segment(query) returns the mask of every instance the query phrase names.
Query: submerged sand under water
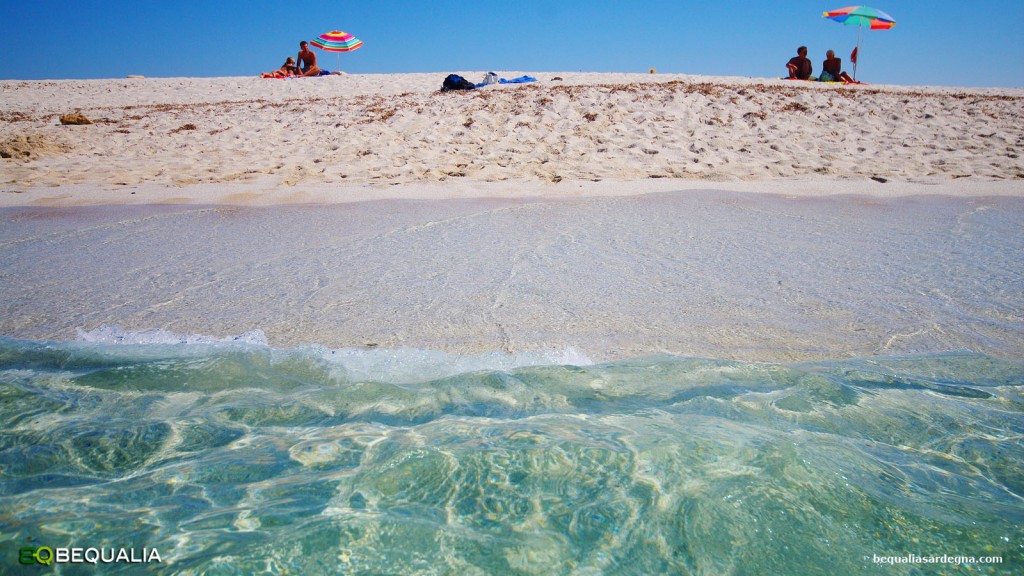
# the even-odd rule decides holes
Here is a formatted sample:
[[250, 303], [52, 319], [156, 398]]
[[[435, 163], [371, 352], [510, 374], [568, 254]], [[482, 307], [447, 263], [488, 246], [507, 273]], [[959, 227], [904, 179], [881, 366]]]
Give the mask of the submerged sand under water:
[[969, 350], [1007, 359], [1024, 354], [1024, 270], [1019, 257], [1024, 251], [1024, 198], [918, 196], [892, 199], [851, 196], [804, 198], [711, 191], [570, 199], [396, 200], [342, 204], [262, 207], [156, 206], [58, 209], [12, 208], [0, 211], [0, 256], [4, 263], [0, 288], [0, 334], [18, 338], [65, 340], [107, 324], [128, 331], [163, 329], [179, 334], [229, 335], [262, 329], [271, 346], [286, 347], [314, 343], [334, 348], [418, 348], [459, 354], [574, 350], [596, 362], [658, 353], [766, 362]]
[[293, 573], [306, 574], [820, 574], [871, 575], [911, 554], [931, 559], [886, 568], [897, 574], [1019, 574], [1024, 541], [1021, 468], [1023, 364], [972, 353], [864, 359], [788, 365], [658, 357], [596, 365], [487, 369], [395, 382], [390, 358], [363, 358], [381, 369], [382, 379], [371, 376], [353, 359], [310, 347], [288, 351], [244, 343], [124, 345], [14, 341], [0, 336], [0, 534], [13, 546], [129, 546], [160, 551], [160, 571], [187, 574]]

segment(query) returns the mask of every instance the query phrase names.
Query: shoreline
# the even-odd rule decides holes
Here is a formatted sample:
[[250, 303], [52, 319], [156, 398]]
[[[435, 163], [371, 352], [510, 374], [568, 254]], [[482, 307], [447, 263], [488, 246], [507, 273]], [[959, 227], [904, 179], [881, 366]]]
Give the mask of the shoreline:
[[394, 185], [368, 184], [304, 184], [284, 186], [271, 182], [203, 184], [168, 186], [149, 184], [117, 186], [89, 185], [72, 185], [52, 187], [32, 187], [16, 192], [0, 189], [0, 208], [43, 207], [176, 205], [217, 206], [278, 206], [317, 204], [326, 205], [373, 201], [433, 199], [437, 200], [508, 199], [544, 199], [635, 196], [656, 193], [686, 193], [694, 191], [716, 190], [724, 193], [738, 192], [790, 197], [862, 196], [868, 198], [889, 198], [939, 196], [967, 198], [994, 197], [1024, 197], [1024, 184], [1016, 181], [986, 181], [967, 179], [947, 181], [920, 178], [910, 182], [845, 179], [816, 177], [744, 181], [721, 181], [666, 179], [653, 179], [626, 181], [563, 181], [556, 184], [544, 184], [523, 180], [495, 182], [411, 183]]

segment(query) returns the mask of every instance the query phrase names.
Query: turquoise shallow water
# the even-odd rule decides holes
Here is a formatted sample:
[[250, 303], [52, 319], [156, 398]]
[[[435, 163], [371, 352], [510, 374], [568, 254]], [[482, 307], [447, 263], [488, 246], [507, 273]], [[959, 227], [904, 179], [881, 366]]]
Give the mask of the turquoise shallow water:
[[[1024, 364], [968, 353], [779, 365], [658, 356], [605, 364], [514, 366], [528, 360], [482, 355], [445, 373], [431, 354], [412, 350], [334, 351], [312, 346], [281, 351], [254, 341], [126, 344], [0, 340], [0, 573], [20, 571], [15, 555], [21, 546], [157, 548], [163, 562], [149, 571], [185, 574], [1012, 574], [1024, 568]], [[975, 556], [976, 561], [880, 566], [877, 557]], [[145, 566], [101, 565], [100, 572], [143, 572]], [[92, 566], [62, 565], [60, 574], [95, 573]], [[980, 563], [981, 557], [1001, 557], [1000, 564]]]

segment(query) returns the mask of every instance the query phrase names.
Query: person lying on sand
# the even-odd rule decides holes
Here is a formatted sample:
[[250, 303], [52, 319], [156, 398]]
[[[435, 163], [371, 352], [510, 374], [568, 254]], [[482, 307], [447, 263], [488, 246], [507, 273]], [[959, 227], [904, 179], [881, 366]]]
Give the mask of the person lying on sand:
[[308, 47], [308, 43], [305, 41], [300, 41], [300, 51], [298, 54], [298, 61], [301, 71], [300, 76], [317, 76], [321, 72], [316, 63], [316, 55]]
[[807, 57], [807, 46], [800, 46], [798, 49], [798, 56], [791, 58], [786, 66], [789, 72], [789, 79], [799, 79], [806, 80], [810, 78], [813, 72], [812, 62]]
[[823, 71], [819, 79], [820, 81], [831, 82], [835, 81], [850, 82], [854, 82], [852, 78], [844, 71], [842, 71], [842, 62], [840, 58], [835, 57], [833, 49], [826, 52], [826, 59], [823, 63]]
[[280, 69], [269, 73], [265, 72], [261, 74], [261, 78], [280, 78], [300, 75], [300, 71], [292, 57], [288, 57]]

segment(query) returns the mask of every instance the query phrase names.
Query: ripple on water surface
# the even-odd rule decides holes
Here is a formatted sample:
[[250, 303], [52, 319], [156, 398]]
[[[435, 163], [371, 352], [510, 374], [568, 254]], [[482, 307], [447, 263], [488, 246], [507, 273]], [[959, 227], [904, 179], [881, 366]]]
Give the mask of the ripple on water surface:
[[0, 536], [9, 542], [67, 546], [158, 548], [165, 566], [184, 574], [300, 573], [579, 574], [877, 573], [874, 556], [999, 556], [1002, 564], [890, 566], [893, 573], [1020, 573], [1024, 540], [1023, 365], [973, 354], [866, 359], [793, 365], [757, 364], [661, 356], [597, 365], [491, 355], [450, 362], [424, 351], [331, 351], [316, 347], [277, 351], [255, 338], [240, 342], [58, 344], [0, 339]]

